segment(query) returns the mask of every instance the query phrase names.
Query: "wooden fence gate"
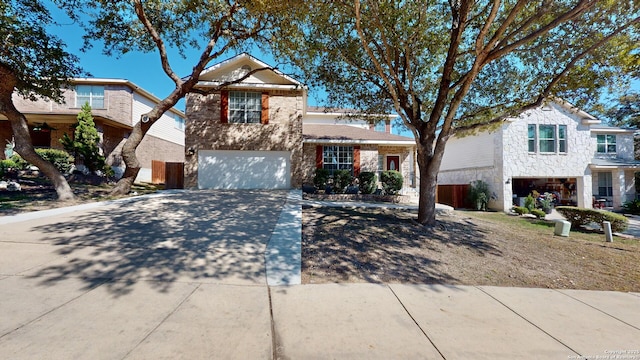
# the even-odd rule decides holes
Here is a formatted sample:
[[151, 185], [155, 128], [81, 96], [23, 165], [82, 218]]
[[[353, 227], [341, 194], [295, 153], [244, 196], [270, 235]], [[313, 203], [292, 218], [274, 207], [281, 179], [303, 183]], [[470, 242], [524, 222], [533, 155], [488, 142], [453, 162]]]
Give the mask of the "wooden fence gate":
[[468, 198], [469, 184], [462, 184], [458, 185], [437, 185], [437, 202], [443, 204], [451, 206], [455, 208], [471, 208]]
[[184, 188], [184, 163], [180, 162], [165, 162], [154, 160], [152, 160], [152, 184], [164, 184], [166, 189], [180, 189]]

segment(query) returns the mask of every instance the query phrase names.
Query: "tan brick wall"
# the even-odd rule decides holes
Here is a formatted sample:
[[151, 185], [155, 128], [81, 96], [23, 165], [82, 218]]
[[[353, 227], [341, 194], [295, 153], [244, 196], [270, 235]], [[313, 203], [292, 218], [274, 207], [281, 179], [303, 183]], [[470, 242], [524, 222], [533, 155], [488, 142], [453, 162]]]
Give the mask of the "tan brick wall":
[[140, 163], [142, 168], [151, 168], [151, 160], [157, 160], [167, 162], [185, 162], [185, 157], [184, 148], [180, 145], [155, 137], [146, 135], [136, 150], [136, 155]]
[[269, 124], [220, 124], [220, 94], [216, 93], [208, 95], [188, 94], [186, 102], [186, 109], [185, 148], [193, 151], [193, 155], [186, 155], [185, 172], [185, 188], [197, 188], [198, 165], [197, 153], [201, 150], [246, 150], [269, 151], [291, 151], [291, 186], [295, 188], [301, 187], [303, 174], [302, 153], [302, 108], [303, 104], [302, 91], [271, 91], [269, 99]]
[[[131, 126], [132, 122], [131, 116], [132, 112], [133, 100], [132, 90], [128, 86], [120, 85], [105, 85], [105, 109], [92, 109], [92, 113], [94, 117], [100, 116], [108, 118], [121, 124]], [[65, 103], [59, 104], [53, 102], [40, 99], [34, 102], [25, 99], [15, 94], [13, 96], [13, 100], [16, 108], [22, 112], [30, 113], [48, 113], [63, 114], [71, 116], [77, 115], [80, 111], [81, 104], [76, 106], [75, 90], [71, 89], [67, 89], [63, 91]]]

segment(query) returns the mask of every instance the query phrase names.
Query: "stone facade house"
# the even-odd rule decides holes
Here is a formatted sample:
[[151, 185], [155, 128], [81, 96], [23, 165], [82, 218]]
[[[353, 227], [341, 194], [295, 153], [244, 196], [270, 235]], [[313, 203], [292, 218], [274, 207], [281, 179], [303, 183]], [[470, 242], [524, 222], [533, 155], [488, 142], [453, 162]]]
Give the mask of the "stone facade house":
[[523, 205], [523, 199], [533, 191], [553, 193], [557, 198], [557, 203], [582, 207], [604, 206], [619, 209], [624, 202], [636, 198], [634, 173], [640, 169], [640, 162], [634, 160], [633, 130], [605, 126], [601, 125], [601, 121], [563, 101], [558, 100], [549, 102], [543, 106], [526, 112], [515, 118], [507, 119], [500, 128], [494, 131], [485, 131], [473, 136], [451, 138], [447, 144], [438, 179], [438, 184], [467, 184], [476, 180], [482, 180], [488, 183], [493, 195], [488, 207], [499, 210], [507, 211], [515, 205]]
[[[141, 115], [148, 112], [160, 99], [131, 82], [121, 79], [78, 78], [71, 81], [72, 86], [64, 91], [65, 103], [61, 104], [44, 100], [31, 101], [14, 94], [13, 99], [16, 108], [24, 114], [27, 119], [34, 147], [63, 149], [59, 140], [66, 133], [73, 138], [73, 126], [82, 105], [88, 102], [98, 131], [101, 138], [101, 149], [109, 165], [113, 167], [117, 175], [121, 175], [124, 170], [124, 164], [121, 157], [121, 149], [133, 126], [139, 121]], [[184, 113], [173, 108], [153, 125], [137, 149], [137, 155], [142, 167], [136, 181], [151, 182], [151, 160], [170, 162], [184, 162]], [[9, 122], [0, 115], [0, 143], [5, 144], [12, 140], [12, 132]]]
[[[391, 168], [403, 171], [408, 180], [415, 176], [415, 145], [412, 139], [390, 134], [389, 120], [380, 125], [381, 131], [376, 131], [365, 120], [341, 120], [344, 112], [334, 112], [307, 106], [307, 89], [305, 85], [247, 54], [241, 54], [203, 70], [196, 88], [200, 92], [188, 94], [186, 104], [186, 140], [185, 188], [242, 189], [278, 189], [299, 188], [312, 181], [316, 168], [321, 167], [332, 170], [340, 168], [349, 169], [355, 176], [361, 171], [376, 171]], [[242, 81], [220, 88], [221, 84], [244, 77]], [[404, 183], [416, 183], [413, 179]]]

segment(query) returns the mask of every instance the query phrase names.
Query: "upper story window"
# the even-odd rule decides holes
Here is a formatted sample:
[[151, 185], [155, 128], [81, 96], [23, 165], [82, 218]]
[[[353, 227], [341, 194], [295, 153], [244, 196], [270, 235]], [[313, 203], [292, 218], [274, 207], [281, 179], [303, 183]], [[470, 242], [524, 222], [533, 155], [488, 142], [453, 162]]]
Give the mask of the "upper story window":
[[262, 108], [261, 104], [262, 94], [259, 92], [252, 92], [230, 91], [229, 94], [229, 123], [261, 123], [261, 118]]
[[544, 125], [528, 124], [528, 152], [551, 153], [567, 153], [567, 125]]
[[597, 153], [608, 154], [616, 154], [616, 135], [606, 135], [597, 135]]
[[181, 131], [184, 131], [185, 127], [185, 119], [180, 117], [180, 116], [175, 115], [174, 118], [174, 124], [175, 128]]
[[353, 154], [353, 146], [323, 146], [323, 168], [329, 170], [332, 175], [335, 170], [344, 169], [353, 172], [354, 165]]
[[87, 103], [91, 106], [92, 109], [104, 109], [104, 86], [94, 85], [76, 85], [76, 107], [80, 107]]

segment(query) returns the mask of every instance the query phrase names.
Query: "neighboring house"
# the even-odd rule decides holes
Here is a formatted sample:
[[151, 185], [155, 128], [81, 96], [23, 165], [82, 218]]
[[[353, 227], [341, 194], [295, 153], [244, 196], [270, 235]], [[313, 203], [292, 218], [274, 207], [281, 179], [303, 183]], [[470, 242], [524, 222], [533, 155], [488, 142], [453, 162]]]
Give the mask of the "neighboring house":
[[491, 208], [507, 211], [515, 205], [523, 205], [524, 198], [534, 190], [543, 193], [548, 192], [556, 195], [560, 204], [590, 208], [599, 203], [617, 209], [625, 202], [635, 198], [634, 173], [640, 169], [640, 162], [634, 160], [633, 130], [603, 126], [599, 120], [565, 102], [559, 100], [549, 102], [544, 106], [525, 112], [518, 117], [505, 120], [500, 129], [491, 132], [487, 131], [472, 136], [452, 138], [448, 141], [438, 178], [438, 184], [468, 184], [475, 180], [482, 180], [488, 183], [493, 195], [489, 204]]
[[[415, 144], [412, 139], [390, 134], [389, 120], [381, 123], [378, 132], [367, 121], [343, 119], [344, 111], [331, 112], [307, 106], [307, 89], [303, 84], [249, 55], [244, 53], [205, 69], [200, 76], [196, 89], [203, 93], [191, 93], [186, 98], [186, 149], [185, 188], [206, 188], [277, 189], [300, 188], [303, 184], [312, 183], [316, 168], [349, 169], [356, 176], [360, 171], [401, 170], [406, 177], [405, 184], [410, 187], [415, 184]], [[226, 86], [221, 90], [215, 90], [222, 84], [245, 76], [256, 71], [239, 83]]]
[[[160, 99], [127, 80], [118, 79], [78, 78], [71, 81], [72, 86], [64, 91], [65, 104], [60, 104], [50, 101], [40, 100], [33, 102], [14, 94], [13, 99], [17, 109], [23, 113], [27, 119], [34, 147], [63, 149], [59, 139], [66, 133], [73, 138], [74, 130], [73, 125], [77, 122], [76, 118], [83, 103], [89, 103], [94, 121], [101, 138], [101, 148], [108, 164], [113, 167], [117, 175], [121, 175], [124, 169], [124, 165], [121, 155], [121, 148], [129, 135], [133, 126], [139, 121], [142, 114], [149, 112]], [[136, 152], [141, 168], [137, 181], [151, 182], [151, 161], [184, 162], [184, 135], [185, 117], [182, 112], [172, 108], [155, 123], [148, 132]], [[0, 115], [0, 141], [4, 144], [12, 139], [12, 132], [8, 121]]]
[[[354, 110], [337, 110], [314, 107], [309, 107], [303, 120], [304, 158], [306, 168], [324, 168], [332, 172], [338, 169], [347, 169], [357, 176], [360, 172], [365, 171], [375, 172], [379, 175], [382, 171], [391, 170], [396, 170], [401, 172], [403, 176], [403, 194], [414, 192], [417, 184], [416, 170], [416, 143], [412, 138], [391, 134], [391, 123], [397, 115], [389, 115], [375, 125], [354, 114], [355, 118], [346, 116]], [[304, 183], [312, 183], [313, 172], [307, 172]]]

